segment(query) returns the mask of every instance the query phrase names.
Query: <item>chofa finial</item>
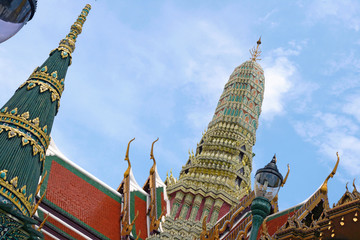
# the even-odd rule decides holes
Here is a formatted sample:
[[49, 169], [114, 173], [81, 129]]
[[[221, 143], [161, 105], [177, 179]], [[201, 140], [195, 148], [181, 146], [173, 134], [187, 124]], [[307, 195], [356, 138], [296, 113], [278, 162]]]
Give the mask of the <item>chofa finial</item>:
[[83, 9], [81, 13], [77, 19], [71, 27], [70, 33], [63, 39], [60, 41], [59, 48], [60, 49], [64, 50], [67, 54], [71, 54], [74, 50], [75, 48], [75, 44], [77, 36], [82, 32], [82, 27], [91, 8], [91, 4], [87, 4]]
[[259, 58], [261, 53], [260, 47], [261, 41], [261, 35], [258, 41], [257, 40], [257, 44], [256, 48], [254, 47], [253, 49], [249, 50], [251, 55], [251, 58], [249, 58], [253, 61], [262, 60]]
[[150, 170], [150, 173], [151, 175], [155, 173], [156, 166], [156, 162], [153, 152], [154, 143], [158, 141], [160, 139], [158, 138], [152, 143], [150, 155], [150, 159], [154, 160], [153, 161], [153, 165]]
[[154, 162], [155, 165], [156, 163], [153, 152], [154, 143], [158, 141], [159, 139], [158, 137], [152, 144], [151, 148], [150, 159], [152, 159]]
[[320, 189], [321, 192], [325, 194], [326, 194], [328, 190], [327, 188], [327, 184], [328, 180], [334, 176], [337, 170], [338, 165], [340, 160], [338, 153], [338, 152], [336, 153], [337, 157], [337, 161], [335, 165], [333, 170], [332, 171], [325, 180]]
[[131, 165], [129, 157], [129, 153], [130, 143], [136, 139], [134, 138], [130, 140], [128, 144], [127, 149], [125, 156], [125, 159], [124, 160], [128, 162], [128, 167], [124, 174], [124, 178], [127, 178], [129, 175], [131, 167]]

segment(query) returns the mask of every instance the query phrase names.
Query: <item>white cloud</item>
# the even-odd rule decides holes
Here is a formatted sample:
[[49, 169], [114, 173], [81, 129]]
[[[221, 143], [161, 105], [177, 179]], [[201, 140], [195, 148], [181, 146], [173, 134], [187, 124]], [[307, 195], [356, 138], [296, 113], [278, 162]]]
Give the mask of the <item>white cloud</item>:
[[318, 151], [326, 160], [333, 161], [336, 152], [339, 152], [341, 159], [341, 166], [346, 172], [352, 176], [360, 175], [360, 160], [358, 156], [360, 155], [360, 139], [358, 136], [359, 130], [359, 126], [351, 120], [348, 116], [329, 113], [322, 113], [320, 112], [315, 114], [311, 120], [304, 122], [297, 121], [295, 124], [295, 129], [299, 135], [303, 137], [307, 141], [318, 147]]
[[291, 89], [292, 85], [291, 77], [295, 74], [296, 70], [295, 66], [287, 57], [281, 56], [282, 57], [270, 58], [265, 58], [263, 66], [264, 66], [265, 78], [265, 92], [264, 99], [262, 107], [262, 117], [265, 119], [270, 120], [276, 115], [284, 113], [284, 105], [285, 103], [283, 99], [284, 95]]
[[347, 101], [344, 105], [342, 109], [343, 112], [353, 116], [357, 119], [360, 124], [360, 97], [357, 93], [357, 95], [348, 96]]
[[317, 0], [312, 2], [309, 6], [308, 15], [308, 20], [311, 22], [320, 21], [320, 20], [325, 22], [333, 27], [334, 27], [334, 24], [344, 26], [353, 30], [358, 31], [360, 30], [360, 14], [359, 16], [360, 9], [360, 5], [358, 1], [352, 0], [344, 0], [340, 1], [334, 0]]
[[271, 20], [276, 13], [280, 11], [277, 9], [272, 9], [271, 11], [265, 14], [265, 16], [259, 18], [258, 21], [259, 24], [265, 24], [269, 27], [275, 27], [279, 25], [279, 23], [277, 21]]

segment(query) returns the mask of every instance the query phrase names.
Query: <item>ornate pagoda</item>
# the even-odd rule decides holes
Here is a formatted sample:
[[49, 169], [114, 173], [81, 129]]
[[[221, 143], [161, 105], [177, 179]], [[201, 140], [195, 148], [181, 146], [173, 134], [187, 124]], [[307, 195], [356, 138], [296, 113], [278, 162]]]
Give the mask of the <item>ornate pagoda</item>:
[[190, 239], [198, 237], [202, 230], [202, 223], [206, 218], [206, 223], [210, 228], [245, 196], [250, 193], [251, 185], [250, 174], [252, 170], [253, 147], [256, 140], [256, 130], [258, 126], [258, 120], [264, 95], [264, 88], [265, 80], [263, 70], [256, 60], [259, 60], [261, 39], [259, 39], [256, 47], [251, 52], [251, 59], [236, 67], [225, 86], [220, 98], [213, 117], [201, 139], [194, 153], [189, 154], [189, 158], [180, 173], [179, 180], [173, 183], [169, 182], [167, 189], [171, 204], [170, 214], [163, 225], [164, 231], [159, 238]]
[[85, 6], [77, 20], [71, 27], [70, 33], [61, 41], [58, 47], [51, 52], [49, 57], [41, 66], [36, 68], [29, 78], [16, 91], [6, 104], [0, 109], [0, 225], [0, 236], [10, 239], [34, 239], [41, 238], [42, 234], [31, 226], [36, 222], [33, 218], [42, 198], [36, 202], [35, 198], [39, 191], [39, 179], [43, 172], [46, 153], [50, 143], [50, 136], [55, 116], [59, 109], [61, 96], [64, 89], [64, 82], [67, 70], [71, 64], [72, 54], [75, 48], [76, 37], [82, 32], [82, 27], [91, 8], [90, 4]]

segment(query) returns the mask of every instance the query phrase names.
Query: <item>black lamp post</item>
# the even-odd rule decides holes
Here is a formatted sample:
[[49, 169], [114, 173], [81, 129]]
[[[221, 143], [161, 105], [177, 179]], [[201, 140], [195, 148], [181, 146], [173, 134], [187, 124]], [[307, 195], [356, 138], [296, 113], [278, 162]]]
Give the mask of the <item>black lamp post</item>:
[[37, 0], [0, 0], [0, 43], [5, 41], [14, 35], [29, 21], [30, 21], [35, 13]]
[[250, 238], [250, 240], [256, 240], [258, 233], [260, 227], [265, 217], [269, 215], [271, 207], [271, 203], [270, 202], [277, 194], [283, 181], [283, 178], [281, 174], [278, 170], [276, 164], [276, 156], [275, 154], [270, 163], [263, 168], [257, 170], [255, 177], [255, 184], [254, 182], [255, 190], [255, 198], [252, 203], [251, 208], [252, 213], [253, 217], [252, 224], [252, 228]]

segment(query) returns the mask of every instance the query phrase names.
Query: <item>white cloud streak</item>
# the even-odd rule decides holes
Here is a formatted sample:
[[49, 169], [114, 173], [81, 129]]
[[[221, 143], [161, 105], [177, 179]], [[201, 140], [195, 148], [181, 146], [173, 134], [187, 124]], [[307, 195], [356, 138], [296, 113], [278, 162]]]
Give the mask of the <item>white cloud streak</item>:
[[299, 135], [303, 137], [307, 141], [318, 147], [318, 152], [323, 156], [325, 160], [333, 160], [335, 152], [339, 152], [341, 156], [341, 167], [345, 169], [348, 174], [355, 176], [360, 174], [360, 160], [358, 156], [360, 155], [360, 138], [358, 137], [359, 131], [359, 126], [355, 123], [347, 116], [341, 116], [336, 114], [319, 112], [314, 115], [312, 120], [304, 122], [297, 121], [295, 124], [295, 129]]
[[308, 20], [312, 23], [319, 21], [323, 21], [329, 24], [334, 25], [340, 25], [356, 31], [360, 31], [360, 14], [359, 16], [360, 8], [360, 3], [355, 0], [344, 0], [340, 1], [334, 0], [317, 0], [313, 1], [309, 4], [308, 15]]

